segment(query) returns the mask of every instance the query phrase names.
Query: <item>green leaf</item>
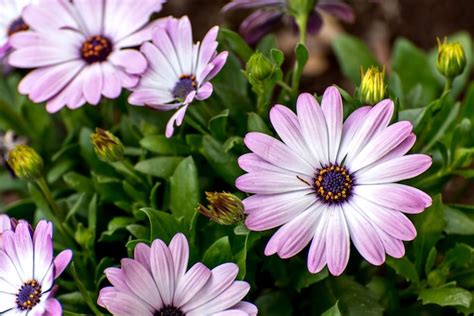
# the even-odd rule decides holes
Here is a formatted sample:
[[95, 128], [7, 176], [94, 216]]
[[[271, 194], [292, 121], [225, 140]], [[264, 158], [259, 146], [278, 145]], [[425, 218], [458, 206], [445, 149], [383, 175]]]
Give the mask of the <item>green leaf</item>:
[[271, 292], [263, 295], [258, 298], [255, 302], [258, 308], [259, 315], [264, 316], [289, 316], [293, 315], [293, 310], [291, 302], [288, 296], [281, 292]]
[[362, 41], [355, 37], [347, 34], [341, 34], [331, 43], [334, 50], [340, 66], [344, 75], [357, 85], [360, 85], [360, 72], [361, 66], [365, 69], [371, 66], [379, 65], [373, 55]]
[[71, 188], [77, 191], [78, 192], [83, 192], [89, 194], [93, 194], [95, 191], [94, 184], [92, 180], [91, 179], [79, 174], [75, 172], [70, 172], [66, 174], [63, 177], [64, 182]]
[[444, 206], [444, 216], [446, 223], [445, 232], [449, 234], [468, 235], [474, 235], [474, 220], [472, 219], [460, 210], [454, 208], [449, 206]]
[[423, 304], [434, 304], [442, 306], [463, 306], [467, 308], [469, 307], [472, 301], [472, 293], [462, 288], [454, 287], [441, 287], [443, 288], [426, 289], [422, 290], [419, 294], [419, 299], [422, 300]]
[[232, 262], [234, 258], [233, 259], [233, 254], [231, 248], [228, 235], [221, 238], [216, 241], [208, 248], [204, 254], [202, 261], [206, 266], [212, 269], [220, 264], [227, 262]]
[[135, 165], [135, 169], [144, 174], [166, 179], [173, 175], [178, 165], [182, 162], [183, 158], [181, 157], [157, 157], [150, 159], [141, 161]]
[[190, 223], [193, 217], [195, 210], [199, 203], [200, 197], [199, 182], [197, 169], [192, 157], [190, 156], [182, 161], [178, 166], [170, 180], [170, 206], [173, 214], [177, 217], [183, 217], [187, 223]]
[[241, 58], [243, 62], [247, 62], [253, 53], [253, 51], [250, 47], [239, 34], [230, 30], [225, 28], [221, 28], [219, 35], [219, 42], [225, 42], [231, 49], [234, 52]]
[[176, 138], [168, 138], [164, 135], [150, 135], [140, 140], [140, 145], [147, 150], [162, 155], [168, 155], [172, 156], [177, 155], [184, 155], [189, 154], [189, 149], [187, 145]]
[[269, 128], [267, 124], [264, 121], [258, 114], [252, 112], [248, 114], [247, 130], [250, 132], [260, 132], [268, 135], [272, 135], [272, 133]]
[[335, 305], [329, 309], [324, 312], [321, 316], [342, 316], [342, 315], [339, 309], [338, 304], [338, 300]]
[[414, 264], [406, 257], [400, 258], [402, 259], [397, 259], [389, 257], [387, 257], [386, 264], [395, 270], [397, 274], [401, 276], [407, 280], [408, 281], [412, 281], [414, 282], [419, 283], [419, 277]]
[[310, 286], [319, 282], [327, 278], [329, 274], [327, 269], [325, 269], [320, 272], [315, 274], [314, 273], [310, 273], [306, 270], [304, 270], [299, 274], [298, 279], [295, 286], [295, 290], [299, 292], [304, 289], [310, 287]]
[[186, 231], [181, 223], [174, 217], [168, 213], [149, 208], [144, 208], [140, 210], [146, 214], [149, 220], [150, 224], [150, 241], [153, 241], [155, 239], [162, 239], [165, 243], [169, 243], [173, 237], [176, 233], [181, 232], [186, 233]]
[[210, 119], [209, 124], [209, 128], [212, 133], [216, 138], [220, 140], [224, 140], [226, 138], [227, 120], [228, 122], [229, 110], [227, 109]]

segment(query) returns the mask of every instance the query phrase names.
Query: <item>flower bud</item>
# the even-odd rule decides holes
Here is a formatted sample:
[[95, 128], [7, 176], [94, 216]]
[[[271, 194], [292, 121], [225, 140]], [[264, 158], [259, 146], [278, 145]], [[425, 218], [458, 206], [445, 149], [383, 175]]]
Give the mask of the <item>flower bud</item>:
[[108, 131], [103, 130], [99, 128], [96, 128], [96, 133], [91, 135], [91, 139], [97, 156], [101, 161], [108, 162], [117, 162], [123, 160], [124, 154], [124, 146], [118, 138]]
[[361, 101], [367, 104], [373, 105], [381, 101], [385, 96], [386, 90], [386, 86], [384, 81], [385, 77], [385, 68], [381, 72], [377, 66], [372, 66], [364, 73], [361, 66], [361, 80], [360, 91]]
[[439, 38], [437, 39], [438, 43], [438, 49], [437, 68], [440, 73], [447, 78], [451, 80], [462, 73], [466, 65], [466, 58], [464, 49], [462, 45], [458, 42], [448, 43], [446, 36], [442, 44]]
[[231, 225], [240, 222], [244, 219], [244, 207], [240, 199], [234, 195], [229, 193], [223, 192], [222, 193], [216, 192], [206, 192], [206, 197], [209, 204], [207, 208], [201, 204], [197, 209], [200, 213], [209, 218], [213, 221], [219, 224], [224, 225]]
[[265, 56], [261, 53], [257, 51], [257, 52], [253, 54], [247, 63], [246, 68], [246, 72], [248, 76], [258, 81], [263, 81], [267, 79], [272, 75], [274, 66], [270, 60]]
[[17, 177], [22, 179], [29, 180], [36, 180], [42, 176], [43, 166], [43, 161], [36, 151], [30, 147], [25, 145], [18, 145], [8, 153], [7, 161], [10, 166]]

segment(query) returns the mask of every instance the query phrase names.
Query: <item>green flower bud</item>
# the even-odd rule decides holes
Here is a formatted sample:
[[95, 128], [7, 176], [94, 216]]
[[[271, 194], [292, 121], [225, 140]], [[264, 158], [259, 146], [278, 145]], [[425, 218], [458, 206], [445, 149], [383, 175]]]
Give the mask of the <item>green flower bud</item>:
[[384, 81], [385, 77], [385, 68], [381, 72], [377, 66], [371, 66], [364, 74], [362, 66], [361, 69], [361, 78], [360, 93], [361, 101], [367, 104], [373, 105], [379, 102], [384, 99], [386, 92], [386, 86]]
[[17, 177], [21, 179], [28, 180], [34, 180], [38, 179], [42, 176], [43, 166], [43, 161], [41, 157], [35, 150], [28, 146], [24, 145], [18, 145], [10, 151], [9, 150], [7, 161], [9, 165]]
[[103, 130], [99, 128], [96, 128], [96, 133], [91, 135], [91, 139], [97, 156], [101, 161], [108, 162], [117, 162], [123, 160], [124, 154], [124, 146], [118, 138], [108, 131]]
[[253, 54], [249, 60], [246, 65], [246, 72], [249, 77], [258, 81], [263, 81], [269, 78], [273, 73], [274, 66], [270, 60], [260, 52], [257, 52]]
[[440, 73], [447, 78], [451, 80], [462, 73], [466, 65], [466, 58], [464, 49], [462, 45], [458, 42], [448, 43], [446, 36], [442, 44], [439, 38], [437, 39], [438, 43], [438, 49], [437, 68]]
[[217, 192], [206, 192], [206, 197], [209, 204], [207, 208], [201, 204], [197, 209], [200, 213], [209, 218], [213, 221], [219, 224], [224, 225], [231, 225], [240, 222], [244, 219], [244, 207], [240, 199], [234, 195], [226, 192], [221, 193]]

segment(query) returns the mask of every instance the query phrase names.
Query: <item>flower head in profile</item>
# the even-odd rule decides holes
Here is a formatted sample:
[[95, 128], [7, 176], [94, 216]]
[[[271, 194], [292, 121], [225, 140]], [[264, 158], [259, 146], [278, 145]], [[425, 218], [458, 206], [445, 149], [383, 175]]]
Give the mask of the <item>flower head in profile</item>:
[[[258, 9], [246, 18], [240, 26], [239, 30], [246, 41], [252, 44], [258, 42], [262, 37], [268, 33], [278, 24], [282, 22], [285, 18], [289, 18], [294, 25], [294, 21], [290, 16], [289, 0], [234, 0], [221, 9], [225, 12], [238, 9]], [[321, 11], [335, 16], [346, 22], [353, 22], [354, 18], [354, 14], [351, 8], [346, 4], [338, 0], [319, 0], [315, 6], [308, 20], [308, 32], [312, 34], [318, 33], [321, 28], [323, 23]]]
[[192, 29], [189, 19], [185, 16], [179, 19], [170, 17], [162, 24], [156, 27], [153, 32], [152, 43], [144, 43], [140, 49], [150, 64], [147, 70], [142, 76], [139, 84], [129, 98], [129, 103], [141, 106], [145, 105], [155, 109], [164, 111], [178, 109], [169, 121], [166, 128], [166, 137], [172, 137], [174, 130], [174, 125], [180, 126], [190, 103], [195, 99], [202, 100], [209, 98], [213, 91], [213, 86], [209, 81], [219, 73], [226, 61], [229, 52], [216, 53], [216, 49], [218, 44], [216, 40], [219, 29], [216, 25], [206, 35], [201, 43], [193, 44]]
[[429, 168], [432, 162], [431, 157], [421, 154], [406, 155], [415, 142], [411, 122], [403, 121], [389, 125], [394, 109], [393, 101], [386, 99], [374, 106], [362, 107], [354, 111], [343, 124], [343, 107], [341, 97], [337, 89], [331, 86], [325, 92], [320, 106], [311, 94], [301, 94], [297, 101], [297, 115], [282, 105], [275, 105], [270, 112], [271, 122], [282, 141], [261, 133], [248, 133], [245, 138], [245, 144], [253, 152], [240, 157], [239, 164], [247, 173], [236, 180], [236, 185], [240, 190], [254, 194], [243, 201], [247, 214], [246, 225], [250, 230], [261, 231], [281, 226], [268, 243], [265, 250], [266, 255], [278, 254], [282, 258], [288, 258], [297, 254], [310, 243], [307, 264], [310, 272], [317, 273], [327, 265], [332, 275], [340, 275], [348, 263], [350, 251], [350, 240], [365, 259], [376, 266], [385, 262], [385, 254], [398, 258], [404, 255], [404, 241], [414, 239], [416, 235], [415, 227], [403, 213], [417, 214], [433, 203], [430, 196], [415, 188], [397, 182], [417, 176]]
[[19, 32], [28, 30], [28, 26], [23, 20], [21, 16], [23, 8], [31, 3], [31, 0], [0, 0], [0, 7], [2, 12], [0, 15], [0, 59], [7, 55], [11, 48], [9, 41], [12, 35]]
[[51, 315], [58, 316], [62, 315], [62, 308], [59, 302], [53, 297], [54, 287], [54, 281], [64, 270], [68, 265], [72, 257], [72, 252], [66, 249], [53, 259], [52, 224], [44, 220], [40, 221], [33, 233], [31, 226], [26, 221], [20, 220], [14, 229], [7, 229], [2, 232], [3, 249], [0, 250], [0, 298], [0, 315]]
[[135, 315], [145, 316], [162, 315], [185, 316], [224, 315], [257, 315], [257, 308], [252, 304], [240, 300], [249, 292], [249, 283], [242, 281], [234, 281], [238, 273], [238, 267], [232, 263], [227, 263], [217, 266], [212, 271], [201, 263], [197, 263], [187, 270], [189, 255], [189, 247], [186, 238], [183, 234], [178, 234], [173, 237], [168, 247], [162, 240], [155, 240], [150, 247], [142, 243], [135, 247], [134, 259], [124, 258], [121, 262], [121, 268], [109, 268], [105, 270], [108, 279], [113, 286], [101, 289], [98, 300], [98, 304], [106, 309], [114, 315], [122, 316]]
[[162, 4], [166, 0], [147, 0], [133, 1], [111, 0], [84, 0], [80, 1], [58, 0], [38, 0], [38, 3], [27, 6], [23, 12], [22, 17], [29, 27], [29, 31], [16, 33], [10, 39], [10, 43], [14, 50], [9, 57], [9, 65], [19, 68], [36, 68], [23, 79], [19, 86], [20, 93], [27, 95], [34, 103], [47, 102], [46, 109], [51, 113], [56, 112], [66, 106], [71, 109], [75, 109], [87, 103], [97, 106], [102, 96], [113, 99], [119, 96], [123, 87], [132, 89], [138, 82], [138, 75], [144, 72], [147, 66], [146, 60], [140, 52], [129, 48], [140, 45], [151, 38], [151, 30], [160, 20], [147, 25], [150, 15], [161, 10]]

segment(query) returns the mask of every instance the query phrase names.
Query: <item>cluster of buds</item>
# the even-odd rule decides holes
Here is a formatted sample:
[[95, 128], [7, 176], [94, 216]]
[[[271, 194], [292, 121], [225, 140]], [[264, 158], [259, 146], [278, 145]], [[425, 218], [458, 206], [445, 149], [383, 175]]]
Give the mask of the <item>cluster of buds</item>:
[[106, 162], [115, 162], [122, 161], [124, 157], [124, 147], [120, 139], [108, 131], [98, 128], [96, 128], [96, 132], [91, 135], [91, 140], [94, 146], [95, 153], [100, 160]]
[[371, 66], [365, 73], [361, 66], [361, 74], [360, 97], [362, 102], [366, 104], [373, 105], [379, 102], [384, 99], [386, 94], [385, 73], [385, 68], [383, 68], [381, 72], [377, 66]]
[[463, 72], [466, 65], [466, 58], [464, 49], [462, 45], [458, 42], [454, 42], [448, 43], [446, 36], [442, 43], [439, 38], [437, 39], [438, 43], [438, 47], [437, 68], [439, 72], [449, 80], [452, 80]]
[[200, 213], [217, 223], [223, 225], [230, 225], [238, 223], [244, 220], [244, 207], [240, 199], [234, 195], [230, 193], [222, 192], [223, 193], [215, 192], [206, 192], [206, 197], [209, 204], [206, 208], [202, 203], [197, 209]]

